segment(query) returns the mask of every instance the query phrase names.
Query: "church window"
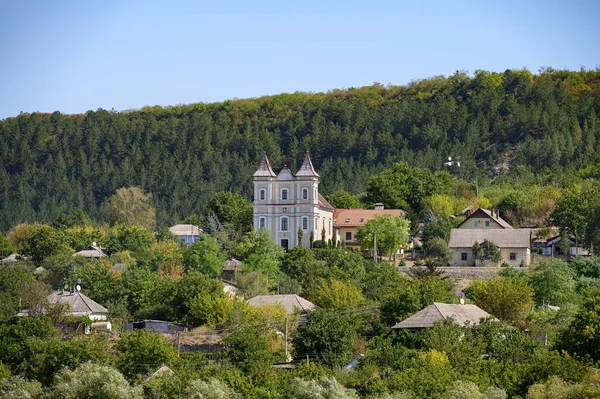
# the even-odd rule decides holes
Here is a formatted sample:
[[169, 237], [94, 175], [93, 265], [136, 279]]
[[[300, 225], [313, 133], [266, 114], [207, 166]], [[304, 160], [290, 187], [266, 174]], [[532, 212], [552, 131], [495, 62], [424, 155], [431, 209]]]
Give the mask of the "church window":
[[266, 194], [265, 190], [263, 189], [261, 189], [260, 192], [260, 200], [265, 200]]
[[259, 223], [259, 228], [265, 228], [266, 226], [266, 222], [265, 218], [260, 218]]
[[288, 231], [288, 218], [282, 218], [281, 221], [281, 231]]
[[283, 189], [281, 193], [281, 199], [283, 200], [287, 200], [288, 198], [288, 191], [287, 189]]
[[307, 217], [303, 217], [302, 222], [302, 226], [303, 230], [308, 230], [308, 219]]
[[302, 193], [302, 198], [303, 200], [307, 200], [308, 198], [308, 190], [307, 188], [303, 188]]

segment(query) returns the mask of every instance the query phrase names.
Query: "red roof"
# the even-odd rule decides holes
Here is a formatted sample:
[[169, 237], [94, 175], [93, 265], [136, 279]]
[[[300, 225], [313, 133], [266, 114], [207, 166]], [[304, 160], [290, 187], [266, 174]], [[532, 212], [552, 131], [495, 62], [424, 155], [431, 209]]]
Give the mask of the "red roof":
[[371, 220], [375, 218], [376, 215], [387, 215], [391, 217], [402, 217], [406, 214], [403, 210], [397, 209], [372, 209], [366, 210], [358, 208], [353, 208], [351, 209], [336, 209], [334, 213], [334, 222], [336, 227], [358, 227], [362, 226]]

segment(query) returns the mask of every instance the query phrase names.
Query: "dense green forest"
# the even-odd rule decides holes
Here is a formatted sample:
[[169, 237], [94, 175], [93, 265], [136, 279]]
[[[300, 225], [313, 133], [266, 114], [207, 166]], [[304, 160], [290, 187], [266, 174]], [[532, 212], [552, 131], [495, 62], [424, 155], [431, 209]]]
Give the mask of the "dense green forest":
[[251, 198], [251, 177], [263, 152], [267, 152], [275, 168], [299, 165], [304, 152], [308, 150], [322, 178], [322, 192], [331, 193], [342, 188], [356, 195], [365, 191], [370, 177], [399, 161], [434, 171], [441, 169], [448, 155], [460, 159], [461, 165], [454, 173], [466, 180], [484, 183], [499, 175], [541, 184], [556, 180], [595, 162], [600, 145], [600, 70], [560, 71], [548, 68], [535, 75], [526, 70], [508, 70], [502, 73], [477, 71], [472, 75], [460, 72], [448, 77], [441, 76], [413, 82], [404, 86], [372, 86], [320, 93], [296, 93], [211, 104], [195, 104], [163, 108], [156, 106], [134, 111], [90, 111], [83, 115], [41, 114], [23, 114], [0, 121], [0, 229], [4, 231], [21, 222], [51, 222], [60, 215], [81, 209], [93, 219], [100, 222], [108, 220], [106, 200], [120, 187], [139, 186], [153, 194], [157, 224], [163, 226], [180, 221], [190, 214], [201, 214], [204, 206], [218, 191], [227, 190]]

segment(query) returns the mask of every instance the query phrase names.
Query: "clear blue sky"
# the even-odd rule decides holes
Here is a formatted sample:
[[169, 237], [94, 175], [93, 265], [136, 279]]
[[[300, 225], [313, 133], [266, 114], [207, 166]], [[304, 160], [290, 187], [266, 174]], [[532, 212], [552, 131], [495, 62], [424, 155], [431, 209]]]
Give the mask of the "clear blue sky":
[[324, 1], [146, 1], [0, 1], [0, 119], [28, 111], [80, 113], [99, 108], [122, 110], [150, 105], [172, 105], [197, 102], [210, 102], [298, 91], [321, 91], [379, 83], [401, 85], [415, 79], [481, 69], [497, 71], [526, 67], [535, 73], [543, 66], [571, 69], [600, 67], [600, 1], [513, 1]]

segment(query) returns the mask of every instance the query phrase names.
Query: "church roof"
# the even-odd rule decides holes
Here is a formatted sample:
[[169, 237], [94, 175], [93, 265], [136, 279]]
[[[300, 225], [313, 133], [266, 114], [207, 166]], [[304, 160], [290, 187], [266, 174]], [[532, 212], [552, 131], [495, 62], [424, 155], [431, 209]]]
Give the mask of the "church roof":
[[308, 152], [306, 152], [305, 157], [303, 163], [300, 168], [296, 173], [296, 177], [320, 177], [317, 172], [316, 172], [312, 163]]
[[273, 171], [265, 151], [261, 160], [259, 167], [253, 175], [253, 177], [275, 177], [276, 175]]
[[319, 192], [318, 197], [318, 204], [321, 209], [328, 210], [333, 212], [334, 210], [334, 208]]

